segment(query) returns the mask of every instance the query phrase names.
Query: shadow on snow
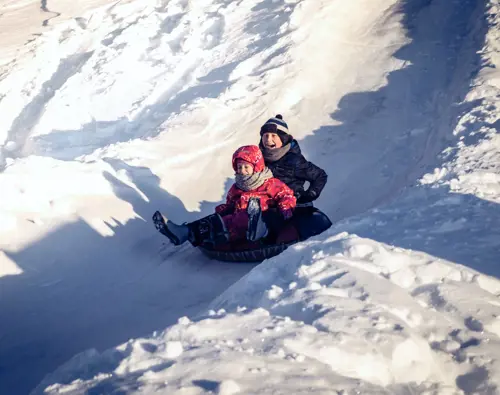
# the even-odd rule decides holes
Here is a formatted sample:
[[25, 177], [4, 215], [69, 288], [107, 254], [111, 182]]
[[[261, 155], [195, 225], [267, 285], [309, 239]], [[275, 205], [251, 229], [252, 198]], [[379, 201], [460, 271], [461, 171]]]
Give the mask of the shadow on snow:
[[[500, 272], [494, 265], [500, 230], [498, 205], [473, 196], [452, 194], [444, 187], [434, 189], [422, 188], [413, 194], [405, 191], [423, 175], [442, 163], [440, 152], [457, 141], [452, 133], [460, 115], [477, 103], [462, 104], [480, 60], [478, 52], [483, 46], [486, 31], [485, 1], [465, 0], [445, 3], [431, 0], [407, 0], [402, 3], [403, 22], [412, 41], [393, 55], [408, 62], [407, 67], [389, 73], [386, 86], [374, 92], [357, 92], [344, 96], [332, 116], [341, 125], [321, 127], [300, 142], [306, 157], [326, 169], [329, 175], [328, 185], [318, 205], [336, 222], [382, 205], [378, 212], [372, 212], [373, 225], [355, 229], [358, 234], [381, 242], [414, 249], [457, 262], [498, 277]], [[154, 209], [181, 214], [187, 222], [212, 211], [215, 203], [202, 202], [201, 213], [188, 213], [180, 200], [160, 188], [156, 177], [147, 168], [136, 168], [119, 161], [108, 161], [114, 168], [127, 171], [135, 184], [150, 200], [145, 202], [138, 193], [108, 173], [106, 177], [113, 186], [117, 196], [131, 204], [139, 217], [113, 227], [113, 237], [103, 237], [82, 220], [66, 225], [22, 250], [7, 254], [25, 272], [21, 275], [0, 278], [2, 293], [0, 321], [10, 323], [9, 332], [2, 336], [5, 345], [0, 351], [0, 392], [23, 393], [33, 387], [44, 375], [74, 354], [91, 347], [106, 348], [172, 324], [179, 316], [194, 314], [222, 290], [249, 270], [249, 266], [220, 265], [208, 262], [193, 248], [169, 257], [169, 265], [158, 266], [158, 247], [162, 240], [148, 221]], [[217, 97], [228, 85], [229, 75], [236, 65], [227, 65], [202, 79], [203, 83], [182, 92], [167, 92], [157, 103], [145, 110], [126, 127], [133, 134], [121, 133], [125, 126], [118, 123], [109, 125], [118, 129], [111, 142], [124, 141], [139, 134], [138, 127], [147, 135], [183, 105], [198, 97]], [[405, 230], [411, 227], [411, 231], [434, 229], [432, 235], [405, 238]], [[91, 152], [103, 142], [97, 138], [79, 153]], [[257, 52], [273, 42], [271, 38], [255, 44]], [[206, 281], [215, 281], [213, 276], [221, 276], [221, 283], [212, 288], [206, 286]], [[350, 220], [339, 225], [339, 231], [356, 227]], [[190, 294], [189, 289], [198, 290], [191, 301], [179, 300]], [[394, 205], [398, 211], [391, 211], [391, 201], [397, 196], [402, 198]], [[487, 235], [484, 220], [492, 223]], [[128, 308], [126, 312], [117, 308], [117, 303]], [[457, 223], [445, 224], [447, 216]], [[60, 153], [54, 157], [73, 159]], [[62, 318], [68, 323], [61, 329]], [[129, 240], [137, 240], [133, 245], [127, 245]], [[474, 248], [479, 239], [481, 248]], [[71, 333], [64, 332], [70, 326]]]
[[0, 332], [2, 343], [0, 350], [0, 393], [27, 394], [45, 375], [76, 354], [90, 348], [103, 350], [133, 338], [145, 336], [156, 330], [160, 330], [176, 322], [179, 317], [196, 315], [224, 290], [248, 272], [254, 265], [231, 265], [209, 260], [189, 245], [178, 248], [171, 245], [153, 226], [150, 218], [155, 209], [176, 214], [189, 220], [212, 212], [216, 203], [202, 201], [200, 213], [188, 212], [180, 200], [160, 188], [158, 179], [149, 169], [130, 166], [120, 161], [110, 160], [109, 164], [117, 170], [126, 171], [128, 176], [147, 199], [147, 201], [134, 189], [117, 179], [109, 172], [104, 174], [119, 198], [131, 204], [137, 216], [122, 224], [113, 219], [106, 224], [112, 231], [112, 236], [103, 236], [82, 219], [66, 224], [19, 251], [4, 251], [6, 255], [23, 270], [23, 274], [1, 277], [0, 322], [8, 323]]

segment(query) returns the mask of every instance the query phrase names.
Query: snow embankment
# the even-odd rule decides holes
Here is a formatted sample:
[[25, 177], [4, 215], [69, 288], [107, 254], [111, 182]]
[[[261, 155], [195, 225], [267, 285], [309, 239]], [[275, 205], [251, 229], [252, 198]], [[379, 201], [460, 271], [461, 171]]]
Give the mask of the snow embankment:
[[[3, 387], [22, 393], [32, 381], [86, 347], [101, 349], [164, 327], [186, 313], [191, 317], [152, 337], [135, 339], [102, 353], [93, 349], [83, 352], [47, 377], [33, 393], [240, 393], [407, 393], [494, 393], [498, 385], [499, 281], [484, 274], [498, 275], [499, 228], [498, 201], [498, 63], [498, 0], [489, 1], [489, 19], [484, 21], [484, 3], [468, 0], [453, 3], [383, 0], [297, 2], [293, 1], [190, 2], [182, 1], [134, 1], [102, 9], [58, 27], [33, 42], [33, 56], [15, 59], [0, 76], [0, 136], [6, 169], [0, 176], [0, 205], [2, 313], [9, 325], [2, 330]], [[173, 220], [185, 221], [208, 212], [222, 196], [231, 172], [228, 159], [237, 145], [257, 142], [259, 125], [276, 112], [284, 112], [307, 157], [328, 170], [329, 182], [318, 205], [335, 220], [346, 218], [327, 233], [295, 247], [258, 267], [214, 301], [211, 312], [197, 317], [196, 312], [249, 269], [209, 264], [192, 249], [183, 250], [160, 266], [159, 237], [146, 221], [156, 208], [164, 209]], [[404, 187], [417, 183], [398, 198], [393, 200]], [[481, 34], [490, 27], [483, 50]], [[364, 212], [392, 199], [393, 203]], [[429, 166], [437, 169], [420, 178]], [[477, 71], [477, 56], [483, 67]]]
[[[467, 109], [460, 114], [454, 130], [458, 143], [443, 151], [439, 168], [421, 178], [419, 183], [390, 204], [338, 223], [325, 234], [290, 248], [285, 253], [258, 266], [214, 301], [208, 313], [192, 319], [184, 317], [175, 325], [149, 338], [137, 339], [102, 353], [92, 350], [77, 356], [44, 381], [34, 393], [54, 394], [113, 393], [223, 394], [302, 393], [347, 394], [493, 394], [500, 388], [500, 281], [483, 273], [498, 275], [499, 208], [500, 192], [498, 185], [499, 164], [498, 115], [499, 76], [494, 67], [499, 65], [498, 31], [494, 28], [499, 18], [499, 3], [490, 3], [488, 18], [490, 28], [482, 55], [484, 63], [462, 105]], [[371, 234], [371, 240], [352, 234]]]
[[76, 357], [51, 376], [39, 387], [45, 394], [68, 393], [111, 393], [115, 391], [140, 394], [161, 393], [197, 394], [212, 391], [223, 394], [306, 393], [313, 388], [316, 393], [434, 393], [487, 392], [500, 384], [500, 366], [496, 360], [500, 352], [500, 305], [498, 297], [500, 282], [471, 270], [420, 252], [413, 252], [355, 236], [330, 233], [291, 248], [282, 255], [262, 264], [218, 298], [208, 313], [192, 321], [185, 316], [178, 324], [150, 338], [132, 340], [123, 345], [100, 354], [91, 350]]

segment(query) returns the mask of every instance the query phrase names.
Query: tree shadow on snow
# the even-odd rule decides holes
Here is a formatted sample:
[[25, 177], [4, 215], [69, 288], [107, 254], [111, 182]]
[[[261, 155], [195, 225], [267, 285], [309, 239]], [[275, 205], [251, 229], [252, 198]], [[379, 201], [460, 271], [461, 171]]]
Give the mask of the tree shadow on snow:
[[[248, 272], [255, 265], [230, 265], [208, 260], [196, 249], [190, 246], [174, 247], [154, 227], [150, 219], [156, 208], [189, 221], [212, 211], [216, 202], [202, 202], [200, 213], [189, 213], [178, 198], [161, 189], [158, 178], [147, 168], [130, 166], [118, 160], [108, 160], [109, 164], [118, 171], [124, 171], [137, 190], [119, 180], [109, 172], [104, 175], [113, 187], [116, 196], [131, 205], [136, 216], [122, 223], [115, 219], [89, 221], [81, 218], [66, 224], [19, 250], [3, 252], [24, 272], [18, 275], [0, 277], [0, 322], [6, 323], [0, 331], [0, 393], [24, 394], [38, 384], [45, 375], [76, 354], [90, 348], [101, 350], [115, 346], [131, 338], [142, 337], [173, 324], [181, 316], [198, 314], [220, 293]], [[103, 235], [102, 228], [109, 230]]]

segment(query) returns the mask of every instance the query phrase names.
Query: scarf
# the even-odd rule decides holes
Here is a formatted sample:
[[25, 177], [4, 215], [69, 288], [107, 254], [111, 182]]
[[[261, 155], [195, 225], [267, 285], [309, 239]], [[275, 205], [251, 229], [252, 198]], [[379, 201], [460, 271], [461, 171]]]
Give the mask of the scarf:
[[263, 146], [260, 147], [264, 157], [265, 161], [272, 162], [278, 161], [279, 160], [289, 151], [291, 147], [291, 143], [289, 143], [279, 148], [271, 149], [266, 148]]
[[236, 174], [235, 179], [236, 186], [240, 189], [244, 191], [251, 191], [263, 185], [266, 180], [273, 178], [273, 174], [269, 168], [265, 167], [263, 171], [255, 173], [251, 175], [246, 175]]

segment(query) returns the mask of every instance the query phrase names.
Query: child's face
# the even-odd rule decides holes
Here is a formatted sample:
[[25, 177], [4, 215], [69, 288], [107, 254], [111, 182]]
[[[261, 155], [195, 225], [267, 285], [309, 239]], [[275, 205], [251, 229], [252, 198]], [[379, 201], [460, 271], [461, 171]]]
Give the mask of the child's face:
[[251, 175], [254, 173], [254, 169], [252, 165], [251, 164], [247, 162], [242, 160], [238, 160], [237, 163], [237, 174], [244, 175]]
[[268, 149], [273, 149], [280, 148], [284, 145], [283, 144], [278, 134], [274, 133], [264, 133], [262, 136], [262, 140], [264, 147]]

